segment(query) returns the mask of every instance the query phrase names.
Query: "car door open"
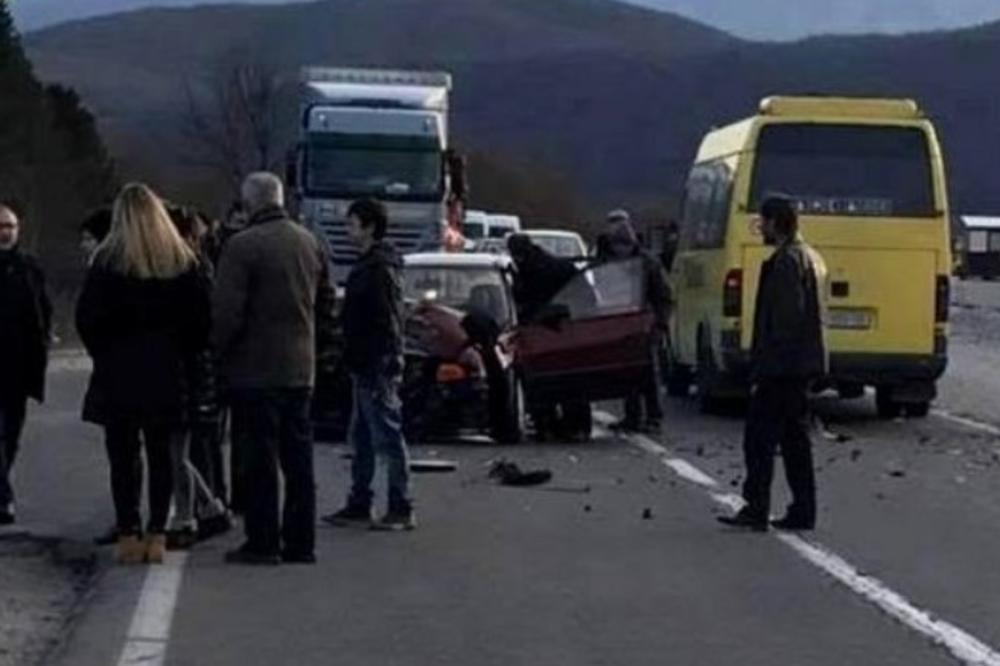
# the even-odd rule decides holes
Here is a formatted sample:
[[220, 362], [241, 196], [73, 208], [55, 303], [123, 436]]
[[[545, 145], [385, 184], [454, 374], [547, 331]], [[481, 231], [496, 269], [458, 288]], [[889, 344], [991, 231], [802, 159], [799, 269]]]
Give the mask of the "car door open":
[[624, 397], [637, 389], [653, 373], [652, 316], [644, 307], [643, 267], [640, 258], [606, 264], [578, 273], [532, 320], [521, 325], [518, 337], [521, 370], [529, 402], [566, 401], [596, 401]]

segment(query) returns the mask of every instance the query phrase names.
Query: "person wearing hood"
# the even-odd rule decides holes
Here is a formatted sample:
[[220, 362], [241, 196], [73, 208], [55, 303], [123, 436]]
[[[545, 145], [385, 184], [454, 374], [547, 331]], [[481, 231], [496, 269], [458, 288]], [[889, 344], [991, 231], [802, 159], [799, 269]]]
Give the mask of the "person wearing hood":
[[[661, 263], [642, 248], [628, 213], [623, 210], [616, 210], [607, 215], [608, 227], [605, 239], [606, 261], [625, 261], [638, 258], [641, 262], [644, 306], [652, 313], [654, 321], [652, 358], [653, 362], [653, 372], [646, 383], [625, 400], [625, 416], [619, 426], [626, 431], [643, 431], [659, 432], [663, 415], [659, 353], [663, 338], [668, 332], [670, 301], [669, 287]], [[645, 422], [641, 416], [645, 406]]]
[[[284, 208], [284, 188], [278, 176], [260, 171], [247, 177], [241, 191], [249, 218], [247, 229], [231, 237], [221, 255], [213, 298], [213, 341], [232, 400], [233, 424], [244, 435], [234, 444], [242, 448], [246, 543], [226, 555], [227, 562], [241, 564], [315, 563], [315, 520], [316, 502], [310, 410], [315, 376], [317, 333], [327, 328], [322, 321], [333, 317], [335, 299], [326, 260], [314, 236], [289, 218]], [[279, 465], [285, 481], [283, 517], [279, 519]]]
[[11, 208], [0, 203], [0, 322], [0, 393], [0, 526], [15, 522], [14, 495], [10, 480], [10, 474], [19, 446], [19, 441], [25, 420], [27, 400], [30, 396], [40, 402], [43, 398], [51, 322], [52, 308], [46, 292], [43, 272], [37, 261], [21, 250], [19, 243], [19, 219]]
[[[372, 198], [353, 202], [348, 211], [349, 233], [360, 251], [360, 257], [348, 275], [342, 317], [345, 348], [344, 356], [352, 381], [352, 411], [347, 439], [354, 450], [352, 469], [352, 487], [344, 508], [323, 518], [326, 523], [341, 527], [370, 527], [389, 531], [412, 530], [417, 526], [410, 492], [409, 453], [402, 429], [402, 403], [399, 395], [403, 370], [403, 301], [401, 277], [402, 261], [395, 249], [385, 238], [389, 220], [384, 205]], [[371, 487], [376, 469], [376, 453], [381, 453], [387, 461], [388, 485], [388, 509], [378, 521], [373, 521], [372, 507], [373, 495]]]

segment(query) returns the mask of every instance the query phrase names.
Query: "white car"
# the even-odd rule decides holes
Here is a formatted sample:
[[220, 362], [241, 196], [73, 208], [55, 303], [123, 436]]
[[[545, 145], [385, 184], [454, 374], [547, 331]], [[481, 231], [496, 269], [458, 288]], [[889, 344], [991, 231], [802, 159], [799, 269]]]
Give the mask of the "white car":
[[580, 234], [571, 231], [548, 229], [530, 229], [523, 231], [525, 235], [529, 236], [533, 243], [541, 247], [553, 256], [561, 258], [578, 259], [587, 257], [587, 247]]

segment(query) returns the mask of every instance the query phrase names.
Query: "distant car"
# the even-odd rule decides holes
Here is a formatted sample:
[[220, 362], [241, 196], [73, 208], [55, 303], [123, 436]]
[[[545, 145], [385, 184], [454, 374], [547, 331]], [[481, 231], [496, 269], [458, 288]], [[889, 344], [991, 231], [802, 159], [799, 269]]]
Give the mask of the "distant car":
[[586, 244], [580, 234], [572, 231], [549, 229], [529, 229], [522, 232], [531, 238], [534, 243], [544, 249], [550, 254], [556, 257], [563, 258], [577, 259], [586, 257], [588, 252]]
[[487, 213], [487, 222], [486, 237], [502, 239], [512, 233], [516, 233], [522, 230], [521, 218], [515, 215], [503, 214]]

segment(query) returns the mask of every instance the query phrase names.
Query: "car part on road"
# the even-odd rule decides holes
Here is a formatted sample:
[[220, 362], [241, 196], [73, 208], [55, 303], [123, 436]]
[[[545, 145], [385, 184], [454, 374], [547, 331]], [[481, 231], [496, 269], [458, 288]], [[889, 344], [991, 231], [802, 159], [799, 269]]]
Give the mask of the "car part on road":
[[429, 459], [415, 459], [410, 461], [409, 466], [410, 471], [416, 473], [449, 473], [458, 470], [458, 462], [451, 460]]
[[518, 487], [529, 487], [543, 485], [552, 480], [554, 474], [549, 470], [543, 469], [527, 471], [522, 471], [517, 464], [504, 460], [500, 460], [493, 464], [488, 475], [492, 479], [496, 480], [502, 485]]

